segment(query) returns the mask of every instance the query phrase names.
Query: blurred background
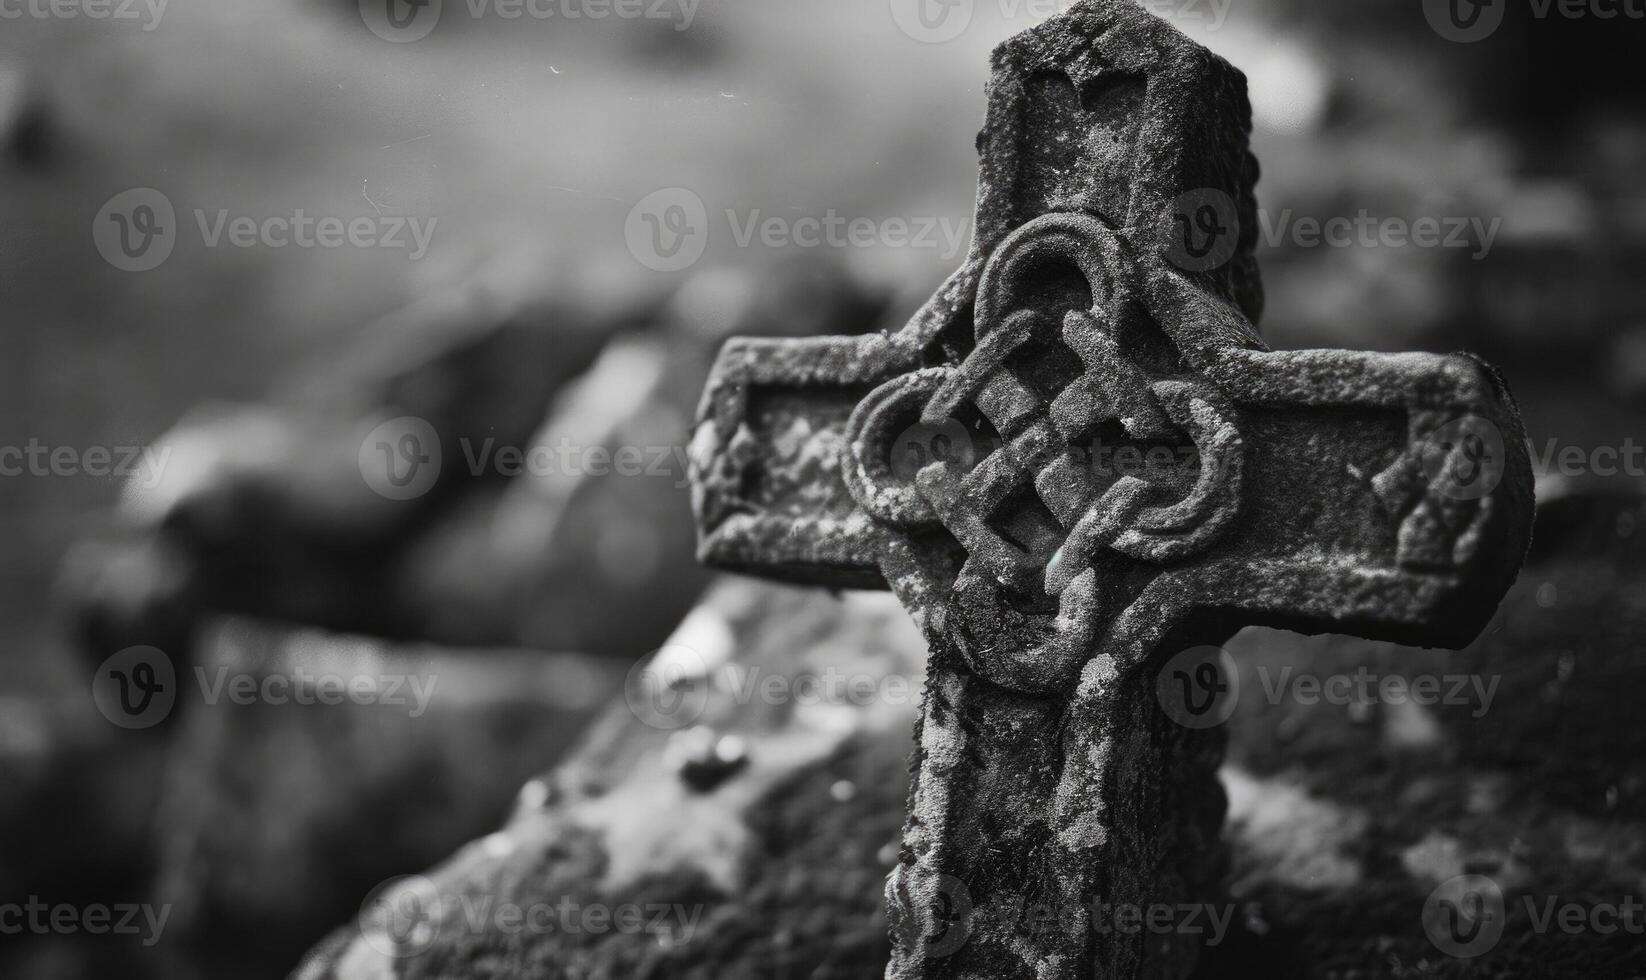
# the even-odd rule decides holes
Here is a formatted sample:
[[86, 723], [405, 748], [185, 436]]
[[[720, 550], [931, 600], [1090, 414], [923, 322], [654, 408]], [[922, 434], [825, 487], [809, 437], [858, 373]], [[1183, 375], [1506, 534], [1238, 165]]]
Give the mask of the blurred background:
[[[964, 256], [990, 48], [1048, 13], [1043, 3], [982, 0], [936, 30], [893, 0], [648, 0], [636, 15], [589, 16], [600, 4], [448, 0], [431, 30], [397, 25], [383, 0], [218, 0], [60, 5], [0, 0], [0, 446], [17, 448], [0, 488], [0, 894], [66, 902], [168, 902], [167, 944], [38, 935], [0, 939], [0, 975], [29, 977], [280, 975], [387, 875], [420, 869], [501, 821], [522, 781], [553, 764], [638, 658], [659, 646], [708, 581], [694, 564], [680, 447], [714, 349], [727, 334], [857, 332], [897, 326]], [[1247, 72], [1255, 113], [1267, 339], [1274, 346], [1477, 352], [1504, 369], [1521, 401], [1540, 466], [1539, 497], [1642, 490], [1646, 451], [1630, 456], [1646, 406], [1646, 114], [1634, 69], [1646, 24], [1502, 3], [1491, 35], [1464, 42], [1418, 0], [1336, 5], [1284, 0], [1176, 0], [1146, 5]], [[421, 718], [379, 706], [225, 709], [180, 702], [134, 732], [113, 723], [92, 690], [96, 665], [137, 645], [163, 650], [183, 691], [196, 664], [257, 673], [390, 671], [438, 679], [442, 695]], [[557, 465], [516, 473], [475, 456], [535, 445], [656, 447], [657, 480]], [[432, 425], [439, 481], [419, 487], [361, 479], [378, 444], [402, 447], [407, 417]], [[1365, 215], [1379, 224], [1439, 221], [1443, 244], [1312, 242], [1296, 222]], [[873, 240], [813, 246], [742, 229], [832, 215], [875, 222]], [[296, 243], [299, 215], [357, 229], [331, 245]], [[682, 255], [668, 236], [706, 222], [708, 237]], [[1616, 467], [1593, 466], [1595, 447], [1619, 448]], [[1571, 446], [1589, 463], [1550, 466]]]

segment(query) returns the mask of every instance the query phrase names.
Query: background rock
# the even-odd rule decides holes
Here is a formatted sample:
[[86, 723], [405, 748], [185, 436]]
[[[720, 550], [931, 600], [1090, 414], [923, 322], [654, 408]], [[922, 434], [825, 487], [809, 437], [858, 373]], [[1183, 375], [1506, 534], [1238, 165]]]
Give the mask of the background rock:
[[[1640, 933], [1536, 932], [1523, 903], [1622, 903], [1646, 888], [1646, 753], [1625, 718], [1642, 686], [1641, 500], [1577, 498], [1545, 507], [1539, 528], [1550, 536], [1482, 639], [1460, 654], [1249, 629], [1228, 647], [1242, 671], [1223, 780], [1230, 796], [1230, 930], [1208, 949], [1197, 978], [1633, 976], [1639, 969]], [[887, 596], [854, 595], [844, 602], [816, 593], [733, 580], [711, 593], [659, 655], [716, 669], [682, 674], [674, 734], [639, 720], [659, 705], [636, 680], [564, 766], [527, 787], [528, 800], [501, 831], [474, 843], [385, 905], [369, 904], [361, 922], [338, 930], [294, 976], [303, 980], [502, 976], [563, 970], [592, 976], [879, 977], [887, 948], [877, 886], [892, 865], [901, 824], [912, 708], [889, 697], [816, 709], [737, 698], [738, 678], [804, 676], [830, 664], [887, 682], [917, 673], [921, 640]], [[598, 937], [478, 926], [455, 911], [484, 903], [553, 907], [565, 897], [578, 904], [682, 903], [705, 911], [691, 935], [603, 934]], [[1502, 943], [1477, 959], [1456, 959], [1438, 950], [1425, 931], [1424, 901], [1442, 882], [1469, 873], [1497, 880], [1511, 909]], [[1374, 678], [1480, 677], [1483, 684], [1428, 707], [1381, 695], [1333, 704], [1296, 696], [1292, 677], [1352, 677], [1363, 668]], [[694, 722], [745, 741], [750, 763], [704, 794], [692, 793], [670, 768], [670, 749]], [[1593, 646], [1577, 657], [1567, 641], [1588, 634]], [[419, 940], [394, 946], [395, 929]]]

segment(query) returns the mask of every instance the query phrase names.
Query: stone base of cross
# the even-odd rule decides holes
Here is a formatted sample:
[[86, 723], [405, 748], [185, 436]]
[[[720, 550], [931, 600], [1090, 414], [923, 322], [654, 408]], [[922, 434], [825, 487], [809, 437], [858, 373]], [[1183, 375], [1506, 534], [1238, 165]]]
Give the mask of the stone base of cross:
[[1124, 0], [1086, 0], [996, 52], [975, 233], [969, 260], [896, 335], [729, 343], [705, 395], [692, 455], [703, 560], [726, 569], [834, 587], [892, 588], [923, 630], [931, 651], [901, 863], [888, 885], [896, 977], [1182, 977], [1194, 967], [1195, 937], [1146, 929], [1115, 931], [1098, 909], [1204, 901], [1225, 804], [1215, 776], [1222, 753], [1216, 702], [1234, 680], [1215, 646], [1247, 624], [1348, 633], [1424, 646], [1463, 646], [1482, 628], [1520, 568], [1532, 516], [1531, 477], [1519, 420], [1506, 388], [1489, 368], [1465, 356], [1267, 350], [1253, 324], [1260, 311], [1250, 113], [1240, 72]]

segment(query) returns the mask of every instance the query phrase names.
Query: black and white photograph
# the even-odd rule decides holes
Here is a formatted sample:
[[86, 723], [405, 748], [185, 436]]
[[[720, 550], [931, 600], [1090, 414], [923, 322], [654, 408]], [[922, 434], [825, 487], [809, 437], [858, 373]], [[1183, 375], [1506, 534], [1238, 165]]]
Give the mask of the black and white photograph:
[[0, 0], [0, 980], [1646, 980], [1646, 315], [1646, 0]]

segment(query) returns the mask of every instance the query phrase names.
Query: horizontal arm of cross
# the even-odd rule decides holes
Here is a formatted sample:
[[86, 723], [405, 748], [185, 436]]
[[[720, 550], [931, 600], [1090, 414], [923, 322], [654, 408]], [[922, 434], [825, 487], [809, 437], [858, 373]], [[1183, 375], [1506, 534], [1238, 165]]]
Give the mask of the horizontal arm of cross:
[[887, 537], [855, 503], [845, 484], [847, 421], [861, 400], [908, 361], [887, 336], [870, 336], [792, 340], [734, 339], [724, 347], [699, 409], [700, 420], [691, 451], [694, 499], [702, 528], [699, 559], [718, 567], [789, 581], [837, 587], [884, 588], [879, 562]]

